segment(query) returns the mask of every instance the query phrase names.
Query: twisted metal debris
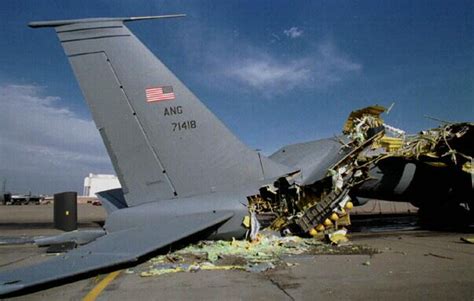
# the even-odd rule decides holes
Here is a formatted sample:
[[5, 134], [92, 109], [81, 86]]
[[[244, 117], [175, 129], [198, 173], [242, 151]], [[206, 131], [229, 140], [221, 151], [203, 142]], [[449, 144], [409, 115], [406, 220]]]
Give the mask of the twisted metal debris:
[[299, 185], [295, 179], [299, 174], [296, 173], [280, 179], [273, 184], [262, 187], [259, 195], [249, 197], [249, 210], [252, 216], [256, 214], [262, 224], [266, 224], [271, 229], [280, 231], [284, 234], [295, 234], [305, 236], [309, 235], [320, 238], [350, 224], [348, 211], [352, 206], [350, 194], [351, 189], [361, 184], [369, 179], [369, 172], [379, 161], [392, 157], [398, 157], [408, 161], [417, 161], [439, 167], [447, 167], [456, 168], [468, 173], [472, 173], [474, 130], [473, 123], [451, 123], [413, 135], [406, 135], [404, 131], [384, 123], [380, 115], [387, 110], [381, 106], [371, 106], [351, 113], [343, 129], [344, 136], [338, 138], [341, 144], [341, 152], [346, 152], [344, 157], [326, 170], [326, 177], [309, 185]]

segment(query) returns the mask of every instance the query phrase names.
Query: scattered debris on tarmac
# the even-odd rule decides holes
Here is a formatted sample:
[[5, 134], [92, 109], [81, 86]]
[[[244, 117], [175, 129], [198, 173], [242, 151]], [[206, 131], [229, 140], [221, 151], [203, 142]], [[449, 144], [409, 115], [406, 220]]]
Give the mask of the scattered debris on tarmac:
[[469, 244], [474, 244], [474, 237], [462, 237], [460, 238], [461, 240], [462, 241]]
[[143, 277], [158, 276], [171, 273], [184, 272], [196, 272], [202, 270], [241, 270], [249, 272], [263, 272], [281, 266], [292, 266], [296, 264], [290, 262], [292, 256], [301, 254], [316, 255], [372, 255], [380, 252], [376, 249], [361, 245], [354, 245], [348, 242], [339, 245], [322, 242], [313, 238], [303, 238], [295, 236], [280, 237], [271, 233], [260, 233], [257, 240], [252, 242], [243, 240], [221, 241], [202, 241], [166, 255], [161, 255], [151, 259], [146, 270], [133, 270], [138, 268], [129, 269], [127, 273], [137, 273]]

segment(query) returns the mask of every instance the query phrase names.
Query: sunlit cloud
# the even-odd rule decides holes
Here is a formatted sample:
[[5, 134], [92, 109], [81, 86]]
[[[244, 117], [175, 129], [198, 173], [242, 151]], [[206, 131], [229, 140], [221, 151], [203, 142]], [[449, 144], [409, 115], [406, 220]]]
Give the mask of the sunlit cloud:
[[306, 82], [310, 77], [310, 71], [305, 60], [295, 60], [287, 62], [277, 62], [274, 58], [267, 56], [262, 56], [259, 58], [249, 58], [239, 62], [231, 67], [229, 75], [233, 76], [245, 84], [256, 89], [267, 90], [268, 94], [277, 94], [291, 89]]
[[258, 90], [265, 95], [270, 96], [287, 92], [297, 87], [318, 89], [322, 89], [335, 84], [353, 75], [362, 69], [362, 65], [352, 60], [335, 46], [332, 42], [326, 41], [317, 45], [310, 55], [301, 57], [287, 58], [283, 60], [262, 52], [255, 51], [245, 57], [237, 58], [226, 69], [227, 76], [231, 77], [250, 88]]

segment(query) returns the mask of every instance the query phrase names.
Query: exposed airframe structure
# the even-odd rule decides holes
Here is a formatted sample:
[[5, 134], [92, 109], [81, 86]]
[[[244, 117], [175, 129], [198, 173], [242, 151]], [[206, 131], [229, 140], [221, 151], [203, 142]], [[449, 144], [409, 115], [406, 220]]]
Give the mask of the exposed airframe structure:
[[[85, 233], [91, 242], [65, 254], [35, 265], [0, 273], [0, 296], [60, 279], [66, 279], [80, 274], [136, 261], [141, 257], [183, 239], [196, 235], [208, 238], [220, 238], [243, 237], [247, 231], [242, 223], [255, 199], [276, 198], [281, 201], [286, 196], [297, 197], [305, 211], [296, 223], [305, 232], [335, 210], [341, 209], [349, 199], [347, 191], [325, 191], [320, 187], [321, 181], [328, 177], [328, 170], [335, 172], [332, 179], [351, 181], [357, 177], [357, 170], [344, 170], [345, 178], [341, 176], [344, 163], [368, 143], [346, 148], [336, 139], [326, 139], [284, 147], [271, 156], [266, 157], [248, 148], [229, 131], [168, 68], [145, 47], [123, 23], [138, 20], [180, 17], [184, 15], [169, 15], [131, 18], [106, 18], [37, 22], [29, 23], [32, 28], [50, 27], [54, 28], [69, 60], [123, 188], [104, 192], [100, 194], [108, 213], [103, 232]], [[403, 170], [395, 182], [407, 186], [399, 189], [401, 194], [408, 188], [410, 179], [403, 179]], [[312, 206], [312, 195], [325, 194], [324, 201]], [[81, 239], [68, 234], [63, 239]], [[374, 192], [373, 185], [365, 190]]]

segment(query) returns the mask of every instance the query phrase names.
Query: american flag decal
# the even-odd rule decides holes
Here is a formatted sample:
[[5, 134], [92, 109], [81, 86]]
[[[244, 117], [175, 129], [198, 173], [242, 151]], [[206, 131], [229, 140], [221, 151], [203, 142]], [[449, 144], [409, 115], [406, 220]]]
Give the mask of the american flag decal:
[[159, 87], [150, 87], [145, 89], [146, 95], [146, 101], [150, 103], [151, 102], [157, 102], [171, 100], [175, 99], [175, 95], [173, 91], [173, 87], [171, 86], [163, 86]]

